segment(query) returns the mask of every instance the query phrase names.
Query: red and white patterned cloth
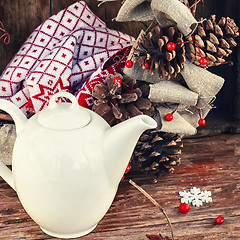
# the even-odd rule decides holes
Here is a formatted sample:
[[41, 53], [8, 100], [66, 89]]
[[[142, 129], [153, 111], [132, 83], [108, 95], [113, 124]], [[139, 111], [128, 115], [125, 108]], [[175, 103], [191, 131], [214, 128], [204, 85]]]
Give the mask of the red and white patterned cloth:
[[132, 47], [130, 46], [119, 51], [108, 60], [108, 61], [103, 65], [107, 67], [99, 73], [99, 71], [94, 72], [78, 91], [77, 91], [75, 95], [78, 100], [79, 105], [80, 105], [87, 108], [92, 107], [93, 103], [92, 91], [95, 85], [102, 82], [105, 82], [105, 78], [110, 74], [118, 73], [122, 73], [125, 66], [125, 63], [127, 59], [127, 57]]
[[[51, 96], [58, 91], [68, 91], [76, 95], [80, 104], [86, 107], [90, 106], [92, 102], [91, 95], [91, 91], [94, 84], [104, 80], [105, 74], [122, 71], [122, 67], [123, 59], [119, 66], [106, 68], [106, 63], [123, 50], [128, 53], [135, 40], [134, 38], [118, 31], [112, 30], [107, 28], [105, 23], [92, 13], [84, 1], [80, 1], [63, 10], [51, 17], [39, 26], [29, 37], [5, 69], [0, 78], [0, 98], [8, 99], [18, 106], [27, 116], [31, 116], [30, 106], [36, 113], [46, 107]], [[121, 54], [124, 60], [125, 55]]]

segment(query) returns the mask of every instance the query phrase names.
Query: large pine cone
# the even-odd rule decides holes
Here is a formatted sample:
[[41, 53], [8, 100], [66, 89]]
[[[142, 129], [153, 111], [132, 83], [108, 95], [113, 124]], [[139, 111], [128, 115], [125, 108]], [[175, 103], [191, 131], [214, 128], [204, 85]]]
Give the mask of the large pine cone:
[[[142, 85], [139, 86], [135, 78], [124, 75], [118, 74], [111, 74], [106, 77], [106, 84], [102, 83], [95, 85], [93, 90], [94, 104], [91, 109], [104, 118], [111, 126], [130, 118], [141, 114], [145, 114], [152, 117], [155, 113], [155, 109], [152, 105], [152, 102], [147, 98], [149, 93], [149, 88], [148, 84], [144, 83], [138, 83]], [[117, 82], [113, 83], [115, 78], [121, 78], [122, 83]]]
[[153, 173], [155, 176], [154, 182], [156, 183], [159, 178], [162, 174], [167, 173], [173, 173], [174, 169], [174, 166], [180, 164], [180, 156], [183, 145], [179, 136], [168, 133], [166, 133], [156, 130], [148, 130], [143, 133], [138, 142], [132, 156], [131, 162], [137, 162], [142, 170], [148, 173]]
[[[144, 69], [149, 69], [150, 74], [153, 75], [158, 72], [160, 80], [164, 75], [168, 80], [172, 76], [176, 77], [183, 67], [185, 60], [185, 48], [184, 44], [183, 35], [176, 27], [172, 27], [162, 28], [158, 25], [146, 34], [144, 34], [139, 38], [138, 43], [138, 47], [134, 48], [134, 52], [135, 62], [138, 62], [140, 66]], [[167, 45], [169, 42], [173, 42], [177, 44], [175, 50], [171, 51], [167, 49]]]
[[[239, 29], [233, 19], [227, 17], [223, 17], [216, 23], [216, 16], [212, 15], [209, 19], [205, 21], [201, 18], [201, 22], [198, 26], [193, 36], [196, 42], [197, 43], [191, 42], [186, 44], [187, 57], [198, 66], [203, 66], [199, 62], [200, 58], [203, 57], [207, 59], [207, 64], [203, 67], [217, 66], [225, 62], [225, 58], [229, 56], [232, 52], [231, 49], [237, 45], [236, 41], [233, 39], [239, 36]], [[191, 41], [191, 37], [188, 39]]]

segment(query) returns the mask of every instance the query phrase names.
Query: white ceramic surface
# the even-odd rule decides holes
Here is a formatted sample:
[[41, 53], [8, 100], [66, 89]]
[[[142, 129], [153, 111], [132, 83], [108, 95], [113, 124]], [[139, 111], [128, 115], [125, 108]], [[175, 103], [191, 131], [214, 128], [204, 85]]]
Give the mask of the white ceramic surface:
[[[13, 151], [12, 172], [0, 161], [0, 174], [11, 187], [15, 189], [23, 206], [32, 219], [39, 225], [44, 232], [54, 237], [67, 238], [79, 237], [87, 234], [93, 230], [108, 210], [115, 196], [121, 178], [127, 166], [136, 143], [143, 131], [157, 126], [157, 122], [148, 116], [142, 115], [127, 120], [111, 128], [100, 116], [92, 111], [79, 106], [75, 97], [68, 92], [59, 92], [52, 97], [48, 107], [27, 120], [23, 113], [13, 104], [4, 100], [0, 100], [0, 108], [12, 116], [16, 124], [17, 136]], [[55, 100], [59, 97], [66, 97], [73, 103], [56, 103]]]

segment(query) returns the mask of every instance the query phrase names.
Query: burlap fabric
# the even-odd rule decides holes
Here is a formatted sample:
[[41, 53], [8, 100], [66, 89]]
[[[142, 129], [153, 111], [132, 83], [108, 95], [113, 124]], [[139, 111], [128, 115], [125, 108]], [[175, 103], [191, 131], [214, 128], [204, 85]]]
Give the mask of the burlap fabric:
[[149, 98], [150, 98], [152, 102], [159, 103], [163, 103], [167, 102], [170, 103], [174, 103], [188, 106], [194, 106], [197, 104], [198, 98], [198, 94], [190, 90], [178, 83], [173, 81], [161, 81], [155, 84], [151, 85], [150, 84], [150, 89]]
[[[195, 134], [198, 126], [198, 122], [200, 118], [205, 118], [212, 107], [211, 107], [210, 103], [212, 100], [222, 87], [224, 83], [224, 79], [214, 74], [203, 68], [199, 67], [187, 60], [185, 61], [184, 67], [180, 73], [182, 76], [185, 82], [184, 86], [177, 82], [177, 78], [172, 78], [168, 80], [165, 78], [160, 79], [157, 71], [153, 76], [149, 74], [149, 71], [142, 68], [137, 62], [133, 64], [133, 68], [126, 68], [125, 66], [124, 72], [126, 75], [133, 76], [138, 80], [146, 81], [150, 83], [150, 92], [149, 97], [151, 101], [158, 105], [158, 110], [161, 117], [162, 131], [164, 131], [178, 134], [182, 136], [191, 135]], [[174, 121], [169, 122], [164, 119], [165, 115], [174, 111]], [[135, 59], [133, 53], [133, 49], [138, 47], [137, 41], [136, 41], [129, 55], [128, 59], [131, 59], [134, 63]], [[143, 30], [139, 35], [138, 40], [141, 36], [141, 34], [145, 34]]]
[[195, 92], [199, 95], [199, 97], [197, 105], [198, 108], [203, 108], [206, 104], [212, 100], [222, 87], [224, 83], [224, 79], [221, 77], [210, 72], [203, 68], [199, 67], [187, 60], [182, 71], [181, 70], [181, 75], [182, 75], [189, 88], [190, 89]]
[[[189, 8], [182, 3], [181, 1], [177, 0], [125, 0], [117, 15], [116, 20], [120, 22], [133, 21], [138, 21], [157, 20], [159, 24], [163, 27], [169, 27], [167, 26], [177, 25], [178, 29], [186, 36], [192, 33], [195, 29], [197, 25], [197, 21], [193, 16]], [[103, 0], [102, 2], [114, 1], [112, 0]]]
[[167, 121], [164, 119], [165, 115], [169, 113], [175, 109], [173, 107], [171, 110], [171, 108], [160, 105], [157, 109], [159, 112], [160, 113], [162, 126], [161, 131], [166, 132], [172, 133], [176, 133], [180, 136], [182, 137], [184, 136], [193, 135], [197, 133], [197, 132], [196, 128], [192, 125], [176, 111], [175, 113], [174, 111], [174, 117], [172, 121]]

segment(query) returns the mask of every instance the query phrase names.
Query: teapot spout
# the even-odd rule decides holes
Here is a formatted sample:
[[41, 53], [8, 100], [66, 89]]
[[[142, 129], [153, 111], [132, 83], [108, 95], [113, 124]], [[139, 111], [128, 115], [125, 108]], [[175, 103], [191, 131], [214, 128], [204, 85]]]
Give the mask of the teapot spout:
[[139, 115], [129, 119], [108, 129], [106, 132], [104, 142], [104, 150], [106, 158], [105, 167], [109, 176], [110, 181], [114, 184], [114, 183], [118, 185], [125, 171], [128, 164], [137, 142], [139, 138], [144, 131], [148, 129], [152, 129], [157, 127], [157, 122], [152, 118], [146, 115]]

